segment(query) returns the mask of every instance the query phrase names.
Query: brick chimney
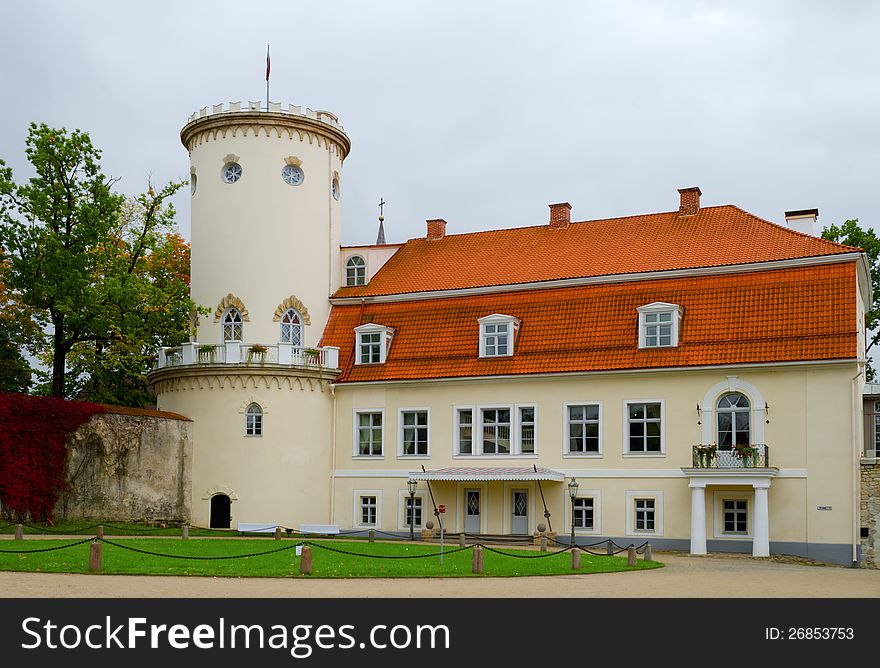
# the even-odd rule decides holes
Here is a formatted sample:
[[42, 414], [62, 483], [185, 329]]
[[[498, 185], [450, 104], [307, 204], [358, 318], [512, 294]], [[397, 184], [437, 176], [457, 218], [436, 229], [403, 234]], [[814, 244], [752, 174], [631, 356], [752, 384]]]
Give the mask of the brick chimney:
[[430, 240], [441, 239], [445, 237], [447, 221], [441, 219], [432, 219], [427, 221], [427, 239]]
[[700, 201], [701, 191], [699, 187], [691, 187], [677, 190], [680, 194], [680, 202], [679, 215], [692, 215], [697, 214], [700, 208]]
[[564, 203], [549, 204], [550, 212], [549, 226], [552, 228], [561, 229], [567, 228], [571, 221], [571, 205], [565, 201]]

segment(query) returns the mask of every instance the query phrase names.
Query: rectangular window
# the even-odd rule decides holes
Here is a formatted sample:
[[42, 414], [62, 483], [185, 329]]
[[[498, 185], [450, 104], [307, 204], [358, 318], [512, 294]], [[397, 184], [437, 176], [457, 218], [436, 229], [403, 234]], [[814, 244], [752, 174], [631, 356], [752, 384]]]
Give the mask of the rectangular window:
[[727, 499], [723, 501], [723, 519], [724, 533], [735, 534], [747, 534], [747, 501], [744, 499]]
[[519, 407], [520, 452], [523, 454], [534, 454], [536, 438], [535, 433], [536, 427], [535, 406]]
[[[874, 449], [873, 456], [880, 458], [880, 402], [875, 402], [874, 405]], [[870, 456], [872, 453], [866, 453]]]
[[584, 405], [567, 405], [568, 452], [572, 454], [595, 453], [600, 452], [599, 441], [600, 413], [599, 404], [588, 404]]
[[482, 409], [482, 454], [510, 454], [510, 409]]
[[594, 513], [595, 503], [593, 498], [575, 498], [573, 504], [573, 513], [574, 525], [576, 529], [594, 530]]
[[361, 456], [382, 456], [382, 412], [365, 412], [356, 414], [357, 419], [358, 441], [358, 445], [357, 454]]
[[658, 313], [644, 313], [645, 339], [645, 347], [652, 347], [673, 346], [673, 312], [660, 312]]
[[661, 403], [628, 403], [627, 407], [628, 421], [628, 452], [633, 453], [662, 453], [661, 424]]
[[378, 332], [370, 333], [359, 333], [359, 364], [381, 363], [381, 344], [382, 334]]
[[473, 413], [472, 409], [458, 409], [457, 414], [458, 448], [458, 454], [463, 455], [469, 455], [473, 454]]
[[377, 496], [360, 496], [361, 506], [361, 525], [366, 526], [375, 526], [377, 523]]
[[401, 454], [405, 456], [428, 456], [428, 411], [402, 411], [402, 450]]
[[498, 324], [483, 324], [483, 340], [484, 346], [483, 353], [485, 357], [500, 356], [505, 356], [509, 355], [509, 323], [502, 323]]
[[634, 499], [635, 513], [635, 530], [641, 532], [655, 532], [655, 500], [652, 498], [647, 499], [641, 498]]
[[421, 526], [422, 522], [422, 497], [406, 497], [405, 516], [405, 526]]

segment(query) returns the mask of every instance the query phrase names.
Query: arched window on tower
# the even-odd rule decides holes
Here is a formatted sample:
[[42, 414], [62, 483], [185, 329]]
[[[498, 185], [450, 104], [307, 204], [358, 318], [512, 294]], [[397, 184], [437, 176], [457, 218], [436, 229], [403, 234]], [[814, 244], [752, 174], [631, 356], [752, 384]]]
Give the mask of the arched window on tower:
[[295, 309], [291, 308], [284, 312], [281, 321], [281, 335], [280, 339], [281, 343], [287, 343], [298, 347], [303, 345], [303, 332], [302, 319], [299, 313]]
[[749, 445], [751, 437], [750, 426], [750, 403], [747, 397], [740, 393], [730, 393], [724, 395], [718, 400], [717, 409], [717, 441], [720, 449], [728, 450], [737, 445]]
[[361, 286], [366, 284], [366, 272], [364, 259], [360, 256], [355, 255], [349, 258], [346, 264], [346, 286]]
[[245, 436], [262, 436], [263, 428], [263, 412], [260, 406], [256, 403], [251, 403], [246, 410], [246, 427]]
[[225, 312], [222, 321], [222, 334], [224, 342], [242, 342], [242, 320], [240, 312], [236, 308], [232, 307]]

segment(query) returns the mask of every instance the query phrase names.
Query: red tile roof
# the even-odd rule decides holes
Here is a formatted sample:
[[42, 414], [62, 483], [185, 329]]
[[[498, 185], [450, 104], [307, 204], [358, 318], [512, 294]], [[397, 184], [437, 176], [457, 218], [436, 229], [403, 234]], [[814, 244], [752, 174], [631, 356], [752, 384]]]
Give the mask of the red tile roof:
[[[341, 382], [443, 378], [562, 372], [593, 371], [815, 360], [853, 359], [857, 356], [856, 289], [856, 262], [844, 262], [812, 266], [754, 272], [627, 282], [438, 299], [333, 306], [322, 344], [340, 347]], [[637, 348], [637, 307], [658, 301], [679, 304], [683, 309], [679, 347], [643, 350]], [[522, 319], [513, 357], [488, 359], [478, 358], [479, 318], [496, 312]], [[367, 321], [396, 328], [387, 362], [379, 365], [352, 365], [355, 339], [353, 328]]]
[[365, 287], [342, 287], [334, 297], [371, 296], [513, 284], [561, 279], [740, 264], [846, 253], [857, 249], [806, 235], [761, 219], [732, 205], [701, 208], [696, 215], [684, 216], [671, 212], [574, 223], [563, 229], [552, 229], [549, 225], [452, 235], [436, 240], [412, 239], [402, 246]]

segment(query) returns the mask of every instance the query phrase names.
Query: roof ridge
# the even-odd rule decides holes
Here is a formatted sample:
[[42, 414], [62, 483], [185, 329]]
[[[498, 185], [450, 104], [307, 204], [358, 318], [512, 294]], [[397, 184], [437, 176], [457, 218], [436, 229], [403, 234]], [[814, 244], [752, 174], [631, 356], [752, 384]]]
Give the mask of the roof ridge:
[[807, 234], [783, 225], [778, 224], [763, 218], [743, 209], [737, 205], [731, 204], [729, 206], [754, 219], [765, 224], [768, 224], [794, 235], [811, 240], [815, 240], [852, 251], [863, 251], [862, 247], [852, 246], [824, 238], [824, 237]]

